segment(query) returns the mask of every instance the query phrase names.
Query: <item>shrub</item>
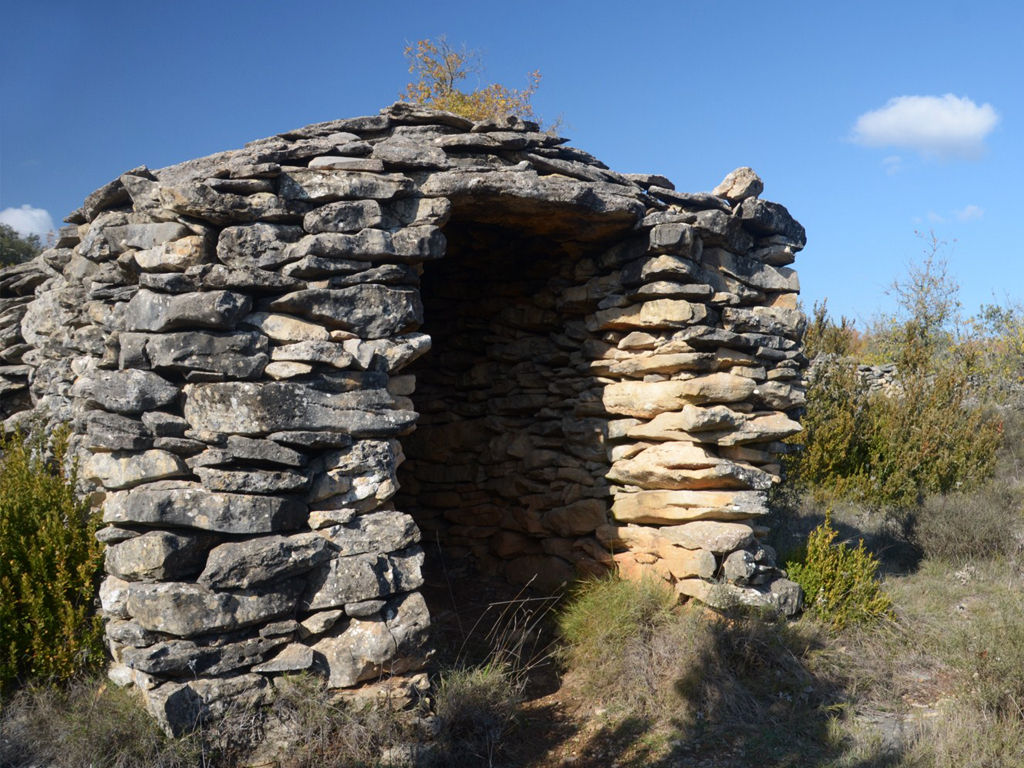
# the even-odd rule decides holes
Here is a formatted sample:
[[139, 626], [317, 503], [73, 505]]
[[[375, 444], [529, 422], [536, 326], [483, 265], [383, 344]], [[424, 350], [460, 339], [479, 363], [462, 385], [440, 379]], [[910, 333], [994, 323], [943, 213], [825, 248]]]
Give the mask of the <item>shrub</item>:
[[523, 698], [525, 681], [517, 676], [506, 664], [488, 664], [482, 666], [453, 669], [441, 674], [435, 705], [439, 728], [439, 758], [444, 764], [459, 765], [477, 764], [492, 765], [503, 750], [508, 736], [515, 724], [518, 708]]
[[67, 679], [102, 662], [101, 622], [94, 612], [94, 598], [101, 557], [101, 546], [94, 537], [98, 519], [86, 501], [75, 498], [75, 474], [63, 472], [68, 433], [65, 429], [57, 431], [49, 448], [53, 459], [45, 460], [47, 446], [41, 435], [28, 439], [18, 435], [0, 439], [0, 641], [0, 689], [27, 678]]
[[853, 362], [847, 359], [835, 358], [821, 361], [809, 385], [803, 424], [805, 430], [789, 440], [801, 449], [789, 457], [788, 466], [793, 482], [812, 491], [818, 500], [840, 497], [859, 499], [880, 507], [906, 511], [917, 505], [926, 494], [976, 486], [991, 475], [1001, 440], [1000, 423], [987, 411], [969, 400], [968, 378], [953, 365], [944, 365], [929, 372], [899, 372], [899, 391], [869, 393], [858, 379]]
[[879, 563], [875, 557], [865, 549], [863, 539], [853, 550], [844, 543], [834, 544], [838, 534], [831, 524], [831, 511], [827, 511], [824, 522], [809, 535], [803, 559], [786, 563], [790, 577], [803, 587], [807, 607], [838, 631], [848, 624], [876, 621], [890, 614], [892, 603], [875, 577]]
[[528, 118], [534, 117], [531, 100], [539, 85], [541, 77], [539, 71], [529, 72], [527, 88], [519, 90], [495, 83], [472, 91], [461, 90], [458, 85], [472, 74], [479, 74], [482, 69], [479, 52], [452, 48], [443, 36], [435, 40], [423, 39], [406, 46], [404, 53], [409, 62], [409, 72], [416, 77], [415, 82], [410, 82], [399, 98], [411, 103], [455, 113], [472, 120], [496, 119], [501, 120], [513, 115]]

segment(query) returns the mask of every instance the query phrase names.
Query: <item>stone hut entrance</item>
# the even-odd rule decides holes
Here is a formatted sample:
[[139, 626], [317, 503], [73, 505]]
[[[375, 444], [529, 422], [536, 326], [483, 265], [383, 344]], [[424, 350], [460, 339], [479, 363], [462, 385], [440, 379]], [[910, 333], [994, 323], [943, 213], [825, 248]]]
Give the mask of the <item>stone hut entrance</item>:
[[424, 306], [424, 331], [432, 338], [432, 349], [407, 369], [417, 384], [412, 399], [419, 418], [416, 431], [402, 441], [406, 458], [398, 473], [401, 488], [395, 506], [412, 514], [423, 533], [427, 561], [436, 556], [448, 560], [448, 567], [471, 560], [483, 572], [547, 589], [571, 582], [576, 575], [606, 572], [611, 554], [593, 535], [609, 518], [608, 458], [606, 451], [607, 417], [600, 403], [601, 387], [591, 369], [583, 302], [573, 305], [572, 293], [592, 275], [595, 257], [630, 234], [635, 222], [527, 201], [472, 198], [454, 202], [452, 217], [443, 229], [448, 242], [445, 258], [425, 266], [421, 290]]
[[315, 125], [157, 171], [136, 167], [90, 195], [52, 248], [0, 280], [3, 329], [2, 414], [9, 429], [36, 413], [71, 424], [84, 482], [104, 507], [107, 576], [100, 592], [115, 681], [140, 687], [153, 714], [173, 733], [238, 701], [264, 702], [281, 674], [311, 669], [337, 688], [421, 683], [431, 617], [421, 594], [424, 544], [511, 581], [550, 587], [612, 567], [628, 578], [648, 574], [671, 584], [682, 599], [737, 600], [795, 610], [798, 598], [760, 542], [766, 491], [778, 477], [779, 440], [799, 429], [803, 325], [791, 263], [806, 237], [783, 206], [759, 199], [762, 183], [748, 168], [732, 173], [714, 193], [682, 194], [660, 176], [620, 174], [523, 120], [474, 123], [449, 114], [396, 105], [378, 115]]

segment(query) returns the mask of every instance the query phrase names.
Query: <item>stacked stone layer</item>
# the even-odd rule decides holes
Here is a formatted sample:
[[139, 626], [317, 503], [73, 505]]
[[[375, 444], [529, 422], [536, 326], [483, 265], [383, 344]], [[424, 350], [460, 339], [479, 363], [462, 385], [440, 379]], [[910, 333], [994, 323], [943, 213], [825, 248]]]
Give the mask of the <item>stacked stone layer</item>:
[[455, 558], [465, 555], [513, 580], [551, 585], [616, 565], [626, 575], [655, 574], [686, 596], [773, 604], [792, 611], [796, 597], [759, 540], [766, 491], [778, 477], [779, 440], [800, 429], [793, 416], [803, 401], [797, 278], [789, 267], [805, 235], [783, 206], [760, 200], [761, 182], [748, 168], [733, 173], [714, 193], [680, 194], [661, 176], [621, 175], [528, 122], [472, 123], [453, 115], [396, 105], [378, 115], [319, 124], [163, 170], [133, 169], [89, 196], [51, 251], [0, 277], [0, 392], [8, 430], [37, 415], [72, 424], [83, 479], [104, 504], [107, 579], [100, 590], [116, 679], [145, 689], [150, 707], [172, 731], [235, 700], [262, 701], [281, 673], [320, 670], [336, 688], [416, 671], [426, 657], [429, 617], [421, 594], [421, 530]]

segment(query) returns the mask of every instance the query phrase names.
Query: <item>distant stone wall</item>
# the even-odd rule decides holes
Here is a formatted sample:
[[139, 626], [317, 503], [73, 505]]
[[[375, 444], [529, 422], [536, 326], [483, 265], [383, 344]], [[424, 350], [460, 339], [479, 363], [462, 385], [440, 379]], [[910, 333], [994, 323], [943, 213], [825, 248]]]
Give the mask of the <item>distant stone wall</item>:
[[34, 416], [71, 423], [83, 478], [104, 508], [107, 575], [100, 590], [115, 680], [142, 688], [151, 710], [171, 732], [236, 700], [260, 702], [272, 693], [275, 675], [310, 669], [341, 689], [384, 679], [415, 684], [429, 646], [429, 615], [422, 595], [423, 537], [445, 557], [509, 579], [550, 587], [616, 566], [626, 576], [654, 575], [671, 583], [681, 596], [798, 608], [799, 590], [777, 570], [761, 524], [767, 489], [778, 480], [780, 440], [798, 430], [804, 366], [797, 276], [788, 266], [805, 243], [804, 230], [781, 205], [760, 200], [761, 180], [740, 168], [712, 193], [680, 194], [661, 176], [619, 174], [529, 122], [473, 123], [453, 115], [396, 105], [378, 115], [319, 124], [161, 170], [133, 169], [88, 197], [54, 247], [29, 264], [0, 273], [0, 393], [8, 430]]

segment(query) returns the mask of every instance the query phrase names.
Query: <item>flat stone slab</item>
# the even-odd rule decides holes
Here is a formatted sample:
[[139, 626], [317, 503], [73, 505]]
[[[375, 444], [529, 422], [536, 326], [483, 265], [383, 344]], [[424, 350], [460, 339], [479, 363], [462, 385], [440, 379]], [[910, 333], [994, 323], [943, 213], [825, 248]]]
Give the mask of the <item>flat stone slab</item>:
[[159, 488], [145, 487], [109, 494], [104, 507], [104, 521], [110, 523], [136, 523], [154, 526], [184, 527], [235, 534], [269, 533], [297, 529], [306, 522], [307, 509], [305, 505], [293, 499], [267, 496], [212, 492], [195, 485], [181, 484], [181, 487]]

